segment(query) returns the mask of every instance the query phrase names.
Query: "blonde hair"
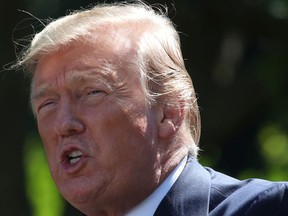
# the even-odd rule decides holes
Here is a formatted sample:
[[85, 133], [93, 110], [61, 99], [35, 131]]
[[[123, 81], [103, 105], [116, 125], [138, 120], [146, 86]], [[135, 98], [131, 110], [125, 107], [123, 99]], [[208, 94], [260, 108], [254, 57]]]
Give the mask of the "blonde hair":
[[[170, 19], [168, 18], [167, 13], [159, 8], [154, 8], [138, 1], [137, 3], [125, 3], [103, 4], [81, 11], [75, 11], [68, 15], [51, 22], [39, 33], [35, 35], [29, 47], [19, 60], [18, 65], [28, 69], [33, 75], [38, 59], [42, 56], [56, 51], [62, 47], [66, 46], [73, 42], [80, 42], [85, 38], [90, 38], [90, 40], [97, 37], [97, 30], [101, 31], [102, 26], [111, 26], [118, 30], [126, 31], [127, 35], [134, 39], [135, 47], [137, 54], [135, 61], [135, 65], [140, 69], [140, 77], [142, 84], [144, 90], [150, 103], [161, 102], [169, 107], [180, 106], [186, 110], [186, 122], [190, 129], [193, 139], [197, 145], [200, 138], [200, 118], [196, 95], [193, 86], [191, 78], [186, 70], [181, 52], [179, 35]], [[196, 157], [198, 147], [194, 144], [188, 144], [192, 154]]]

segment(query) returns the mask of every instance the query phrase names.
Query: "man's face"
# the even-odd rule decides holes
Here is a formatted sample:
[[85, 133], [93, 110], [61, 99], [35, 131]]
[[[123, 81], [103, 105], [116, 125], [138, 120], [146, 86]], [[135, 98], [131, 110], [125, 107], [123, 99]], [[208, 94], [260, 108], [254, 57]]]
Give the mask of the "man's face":
[[51, 173], [53, 178], [62, 194], [67, 200], [80, 209], [98, 208], [99, 211], [114, 205], [123, 208], [136, 204], [153, 191], [157, 183], [159, 174], [158, 169], [159, 149], [157, 145], [158, 133], [157, 124], [159, 120], [158, 108], [148, 106], [136, 71], [131, 66], [128, 60], [118, 57], [114, 48], [108, 49], [95, 45], [84, 45], [72, 46], [41, 58], [37, 66], [33, 80], [32, 89], [32, 104], [37, 120], [39, 132], [44, 144]]

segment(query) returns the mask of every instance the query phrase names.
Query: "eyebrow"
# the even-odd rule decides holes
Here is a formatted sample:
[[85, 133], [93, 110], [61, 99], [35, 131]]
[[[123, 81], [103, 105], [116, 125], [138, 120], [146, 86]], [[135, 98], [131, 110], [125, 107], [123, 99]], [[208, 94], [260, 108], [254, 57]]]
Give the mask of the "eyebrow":
[[[67, 78], [68, 83], [84, 83], [82, 84], [89, 82], [101, 82], [106, 84], [110, 84], [108, 85], [111, 89], [112, 88], [112, 84], [117, 86], [117, 81], [118, 77], [115, 70], [114, 69], [111, 65], [105, 64], [107, 66], [102, 65], [101, 69], [93, 68], [88, 68], [80, 69], [73, 70], [68, 73]], [[51, 92], [52, 92], [51, 84], [46, 82], [34, 88], [37, 88], [37, 90], [33, 90], [33, 84], [32, 82], [30, 101], [31, 99], [31, 102], [39, 100], [39, 99], [44, 97]]]
[[117, 83], [118, 77], [116, 72], [117, 71], [110, 67], [109, 68], [105, 68], [101, 67], [101, 71], [96, 68], [94, 68], [86, 70], [79, 70], [71, 71], [70, 76], [68, 76], [68, 83], [75, 83], [82, 84], [94, 82], [97, 83], [105, 83], [108, 87], [112, 89], [113, 86], [118, 84]]
[[41, 86], [37, 87], [37, 91], [33, 90], [34, 88], [33, 89], [33, 84], [32, 82], [31, 93], [30, 98], [31, 102], [32, 102], [41, 98], [45, 96], [46, 94], [47, 96], [47, 92], [49, 92], [51, 88], [49, 87], [50, 85], [46, 83], [47, 84], [42, 84]]

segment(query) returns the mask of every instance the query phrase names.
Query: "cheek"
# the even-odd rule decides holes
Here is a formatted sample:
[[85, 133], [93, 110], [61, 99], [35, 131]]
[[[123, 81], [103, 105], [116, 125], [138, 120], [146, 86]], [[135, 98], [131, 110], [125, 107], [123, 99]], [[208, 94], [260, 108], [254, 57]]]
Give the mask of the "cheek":
[[38, 131], [41, 137], [42, 138], [51, 137], [51, 136], [54, 131], [53, 129], [52, 131], [53, 124], [54, 126], [54, 121], [52, 121], [53, 118], [51, 117], [47, 118], [49, 117], [44, 117], [38, 116], [37, 119], [37, 123]]
[[38, 131], [44, 146], [46, 153], [48, 153], [53, 146], [52, 143], [53, 136], [54, 137], [52, 128], [50, 127], [51, 125], [50, 123], [40, 122], [38, 120]]
[[121, 137], [121, 139], [115, 141], [119, 141], [127, 139], [127, 140], [135, 138], [145, 138], [147, 130], [147, 119], [144, 113], [139, 111], [140, 110], [125, 110], [127, 109], [122, 110], [121, 107], [117, 109], [116, 105], [114, 110], [110, 109], [110, 112], [108, 112], [105, 119], [103, 119], [102, 124], [100, 128], [101, 131], [100, 134], [105, 134], [107, 138], [112, 137]]
[[130, 110], [125, 109], [123, 110], [121, 106], [114, 105], [102, 111], [98, 109], [97, 113], [102, 113], [94, 117], [94, 122], [90, 117], [89, 122], [89, 132], [93, 138], [93, 139], [98, 145], [93, 147], [93, 151], [100, 151], [100, 156], [106, 157], [109, 155], [110, 159], [115, 159], [119, 157], [127, 158], [131, 152], [139, 151], [144, 145], [147, 145], [148, 138], [149, 136], [147, 130], [147, 120], [145, 115], [141, 114], [135, 115], [135, 110], [133, 115]]
[[52, 169], [54, 167], [53, 163], [56, 163], [57, 147], [57, 139], [55, 139], [55, 136], [54, 131], [51, 126], [52, 126], [52, 124], [51, 122], [39, 121], [39, 120], [37, 121], [38, 127], [38, 131], [42, 141], [46, 156], [47, 159], [49, 164], [50, 169]]

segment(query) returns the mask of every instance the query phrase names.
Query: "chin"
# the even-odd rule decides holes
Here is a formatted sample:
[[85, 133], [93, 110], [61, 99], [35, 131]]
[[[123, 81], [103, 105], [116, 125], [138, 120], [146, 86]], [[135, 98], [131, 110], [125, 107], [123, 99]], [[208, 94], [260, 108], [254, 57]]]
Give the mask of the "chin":
[[79, 189], [71, 189], [71, 191], [67, 191], [64, 196], [64, 194], [63, 193], [64, 198], [68, 200], [71, 203], [80, 204], [87, 203], [91, 196], [91, 192], [88, 190], [82, 190], [78, 188]]
[[106, 182], [101, 178], [93, 178], [93, 176], [79, 175], [78, 176], [74, 175], [73, 177], [58, 179], [58, 181], [55, 181], [60, 192], [64, 199], [68, 201], [71, 205], [83, 212], [83, 209], [88, 210], [86, 209], [93, 210], [98, 207], [96, 206], [101, 207], [108, 201], [104, 199], [106, 198], [107, 192]]
[[[73, 192], [67, 192], [64, 197], [64, 194], [63, 196], [74, 208], [78, 209], [78, 210], [86, 215], [90, 215], [93, 211], [93, 215], [99, 215], [95, 212], [100, 212], [104, 210], [102, 210], [102, 206], [103, 205], [99, 204], [99, 200], [95, 199], [95, 197], [93, 197], [93, 193], [86, 191], [75, 191]], [[102, 215], [102, 214], [98, 214], [100, 215]], [[100, 205], [100, 209], [99, 207]]]
[[74, 183], [70, 181], [65, 181], [65, 182], [61, 184], [57, 184], [61, 194], [64, 198], [66, 200], [73, 205], [77, 204], [81, 204], [86, 203], [89, 198], [91, 195], [91, 188], [86, 186], [86, 184], [83, 185], [78, 183], [79, 184]]

